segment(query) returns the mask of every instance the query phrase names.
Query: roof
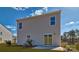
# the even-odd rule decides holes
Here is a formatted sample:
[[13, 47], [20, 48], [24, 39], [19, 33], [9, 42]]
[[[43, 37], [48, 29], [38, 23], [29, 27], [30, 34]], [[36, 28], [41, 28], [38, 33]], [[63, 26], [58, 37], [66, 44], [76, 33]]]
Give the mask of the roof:
[[47, 15], [54, 13], [57, 14], [61, 12], [61, 10], [57, 10], [57, 11], [50, 12], [46, 14], [39, 15], [26, 18], [17, 19], [17, 22], [20, 21], [33, 18], [42, 16]]
[[2, 26], [8, 30], [10, 32], [12, 31], [5, 26], [6, 25], [0, 24]]

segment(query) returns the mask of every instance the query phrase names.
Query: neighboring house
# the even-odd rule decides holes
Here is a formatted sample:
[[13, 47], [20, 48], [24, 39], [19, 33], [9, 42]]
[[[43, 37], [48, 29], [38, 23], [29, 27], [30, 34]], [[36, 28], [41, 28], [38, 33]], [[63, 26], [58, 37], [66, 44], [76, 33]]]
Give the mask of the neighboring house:
[[11, 31], [8, 30], [4, 25], [0, 24], [0, 44], [3, 43], [5, 43], [6, 39], [8, 42], [8, 40], [12, 41], [13, 37], [12, 39], [12, 35]]
[[52, 46], [60, 46], [61, 44], [60, 28], [60, 20], [61, 14], [60, 16], [61, 12], [59, 9], [59, 11], [55, 11], [47, 14], [40, 15], [27, 18], [19, 19], [17, 21], [17, 44], [20, 45], [24, 45], [22, 44], [26, 43], [27, 40], [30, 39], [33, 41], [32, 44], [35, 45]]

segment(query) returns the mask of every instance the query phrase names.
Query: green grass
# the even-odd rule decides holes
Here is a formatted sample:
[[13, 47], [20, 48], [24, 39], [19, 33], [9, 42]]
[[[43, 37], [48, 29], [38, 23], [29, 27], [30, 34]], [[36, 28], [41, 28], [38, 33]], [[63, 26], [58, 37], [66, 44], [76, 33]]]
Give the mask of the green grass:
[[36, 49], [28, 48], [24, 48], [20, 46], [14, 45], [8, 46], [4, 44], [0, 44], [0, 52], [63, 52], [61, 51], [57, 51], [45, 49]]

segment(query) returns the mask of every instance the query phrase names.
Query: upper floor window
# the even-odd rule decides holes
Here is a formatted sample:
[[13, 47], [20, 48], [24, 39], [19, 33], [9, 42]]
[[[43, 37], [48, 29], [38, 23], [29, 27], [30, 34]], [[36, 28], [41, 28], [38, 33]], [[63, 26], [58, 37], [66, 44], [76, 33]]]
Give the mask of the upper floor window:
[[55, 16], [51, 17], [50, 21], [50, 25], [55, 25]]
[[22, 29], [22, 23], [19, 23], [19, 29]]

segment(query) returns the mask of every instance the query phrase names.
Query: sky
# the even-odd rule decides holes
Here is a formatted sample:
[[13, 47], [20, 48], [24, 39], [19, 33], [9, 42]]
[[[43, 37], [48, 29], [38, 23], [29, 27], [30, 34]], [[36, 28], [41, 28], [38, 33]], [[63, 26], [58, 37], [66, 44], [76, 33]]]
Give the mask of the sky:
[[79, 29], [79, 7], [0, 7], [0, 24], [4, 25], [5, 26], [9, 29], [10, 29], [14, 36], [16, 36], [16, 20], [20, 18], [30, 17], [38, 15], [42, 15], [43, 13], [47, 13], [52, 12], [57, 10], [61, 10], [61, 35], [65, 32], [67, 32], [73, 29]]

